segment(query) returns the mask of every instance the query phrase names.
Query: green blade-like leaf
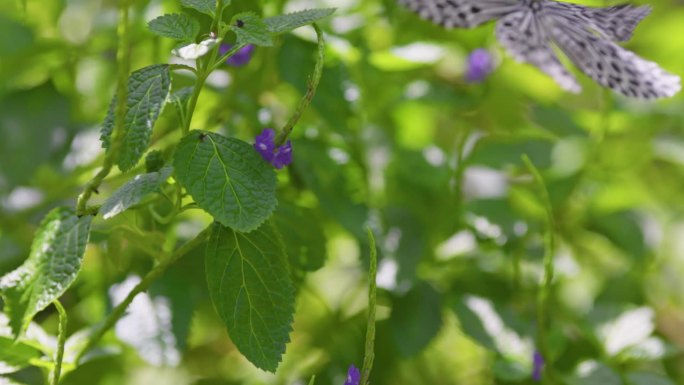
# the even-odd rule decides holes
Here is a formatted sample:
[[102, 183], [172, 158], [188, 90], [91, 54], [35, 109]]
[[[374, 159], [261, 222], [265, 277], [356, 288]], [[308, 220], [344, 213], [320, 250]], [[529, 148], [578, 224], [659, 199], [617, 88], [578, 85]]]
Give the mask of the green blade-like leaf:
[[29, 256], [22, 266], [0, 278], [0, 293], [5, 302], [5, 312], [9, 316], [11, 329], [15, 337], [27, 326], [35, 314], [45, 308], [53, 301], [61, 296], [74, 281], [80, 269], [82, 260], [89, 237], [92, 216], [77, 217], [73, 209], [61, 207], [52, 210], [45, 218], [40, 225], [34, 239]]
[[229, 138], [213, 133], [194, 130], [181, 140], [174, 156], [174, 166], [178, 179], [199, 206], [210, 214], [219, 222], [238, 231], [248, 232], [255, 229], [267, 219], [275, 209], [277, 202], [275, 195], [276, 177], [272, 167], [260, 157], [251, 145], [234, 138]]
[[[118, 160], [118, 166], [122, 171], [126, 171], [135, 166], [148, 148], [153, 127], [168, 97], [171, 86], [171, 79], [168, 65], [152, 65], [136, 71], [131, 74], [128, 81], [128, 93], [123, 138]], [[101, 138], [104, 148], [111, 149], [111, 136], [115, 125], [114, 108], [116, 96], [114, 96], [101, 131]]]
[[[183, 7], [194, 9], [200, 12], [208, 15], [214, 17], [215, 12], [216, 8], [216, 0], [181, 0], [180, 2]], [[226, 0], [221, 3], [225, 6]]]
[[148, 27], [151, 32], [159, 36], [173, 39], [181, 41], [193, 41], [199, 32], [200, 28], [199, 22], [185, 14], [166, 14], [153, 19], [148, 23]]
[[156, 172], [138, 175], [133, 179], [114, 192], [105, 202], [102, 206], [99, 211], [103, 216], [104, 219], [109, 219], [137, 204], [148, 194], [159, 190], [159, 189], [171, 174], [173, 169], [170, 167], [165, 167]]
[[173, 104], [179, 117], [184, 119], [187, 104], [193, 92], [193, 87], [190, 86], [179, 89], [170, 95], [169, 102]]
[[266, 23], [254, 13], [250, 12], [246, 12], [235, 15], [232, 19], [230, 28], [237, 36], [237, 44], [254, 44], [260, 46], [273, 46], [273, 41], [272, 36]]
[[264, 19], [264, 21], [267, 26], [269, 31], [274, 34], [281, 34], [315, 22], [330, 15], [335, 12], [336, 8], [326, 8], [324, 9], [315, 9], [305, 10], [283, 15], [280, 15]]
[[29, 366], [31, 360], [41, 357], [42, 353], [36, 348], [22, 342], [15, 342], [13, 338], [7, 337], [0, 337], [0, 374], [13, 373]]
[[320, 269], [324, 264], [327, 255], [325, 235], [316, 214], [315, 210], [295, 206], [290, 204], [280, 204], [273, 218], [274, 224], [282, 237], [289, 260], [292, 267], [298, 270], [307, 271], [314, 271]]
[[246, 358], [259, 368], [273, 372], [277, 368], [289, 337], [294, 309], [294, 288], [289, 276], [281, 243], [270, 224], [265, 224], [255, 231], [247, 234], [236, 232], [217, 223], [214, 225], [205, 258], [207, 282], [214, 307], [224, 322], [235, 345]]

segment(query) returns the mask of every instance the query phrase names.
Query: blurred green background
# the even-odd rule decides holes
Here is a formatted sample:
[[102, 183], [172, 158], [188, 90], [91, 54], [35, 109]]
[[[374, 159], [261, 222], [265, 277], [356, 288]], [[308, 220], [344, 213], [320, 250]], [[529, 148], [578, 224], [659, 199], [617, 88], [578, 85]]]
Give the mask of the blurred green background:
[[[281, 211], [295, 203], [308, 209], [291, 226], [309, 246], [313, 259], [304, 262], [313, 273], [298, 275], [298, 298], [292, 342], [276, 375], [257, 370], [236, 351], [211, 305], [204, 280], [203, 249], [188, 255], [136, 301], [99, 354], [63, 379], [65, 384], [304, 384], [315, 373], [318, 385], [343, 384], [348, 364], [362, 364], [366, 316], [368, 248], [364, 229], [369, 223], [380, 232], [379, 308], [373, 384], [529, 384], [536, 336], [536, 299], [542, 270], [544, 205], [520, 158], [526, 153], [545, 177], [558, 227], [550, 332], [554, 354], [546, 360], [564, 384], [684, 384], [684, 94], [657, 102], [639, 102], [612, 95], [579, 74], [584, 90], [579, 96], [565, 93], [533, 67], [515, 63], [496, 46], [492, 24], [473, 30], [446, 31], [420, 19], [391, 0], [233, 0], [229, 13], [250, 10], [266, 16], [313, 7], [337, 7], [337, 12], [322, 23], [328, 41], [326, 70], [313, 104], [293, 133], [294, 164], [280, 174]], [[42, 216], [55, 205], [73, 205], [78, 192], [102, 162], [98, 131], [115, 88], [116, 6], [115, 0], [5, 0], [0, 3], [0, 276], [18, 266], [27, 256], [34, 231]], [[212, 76], [200, 99], [192, 128], [219, 130], [251, 142], [263, 127], [278, 127], [286, 121], [302, 93], [314, 66], [314, 32], [307, 26], [278, 39], [273, 48], [258, 48], [248, 66], [223, 68]], [[191, 236], [209, 217], [194, 211], [172, 226], [156, 225], [147, 210], [138, 210], [109, 221], [95, 220], [82, 274], [62, 300], [69, 313], [69, 334], [101, 321], [128, 286], [151, 267], [155, 250]], [[684, 2], [672, 0], [651, 0], [654, 10], [625, 46], [679, 76], [684, 74]], [[181, 11], [174, 0], [138, 0], [132, 6], [131, 69], [172, 61], [173, 42], [149, 34], [145, 23], [163, 13]], [[484, 46], [497, 56], [497, 70], [482, 84], [468, 84], [463, 79], [466, 54]], [[164, 149], [179, 138], [175, 111], [166, 107], [155, 128], [154, 148]], [[34, 368], [7, 375], [0, 383], [42, 384], [42, 374]], [[109, 177], [100, 192], [100, 201], [139, 170]], [[56, 334], [57, 316], [50, 308], [35, 319], [49, 333]], [[185, 73], [175, 73], [173, 90], [193, 84]], [[208, 34], [209, 20], [196, 13]], [[597, 6], [616, 2], [582, 1]]]

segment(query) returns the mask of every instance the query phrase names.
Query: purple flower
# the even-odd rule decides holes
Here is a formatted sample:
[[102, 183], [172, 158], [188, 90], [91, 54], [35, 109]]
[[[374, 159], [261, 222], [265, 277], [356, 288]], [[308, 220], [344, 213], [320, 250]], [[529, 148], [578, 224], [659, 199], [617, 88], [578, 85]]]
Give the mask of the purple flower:
[[537, 350], [535, 350], [533, 356], [533, 366], [532, 379], [535, 381], [541, 381], [543, 368], [545, 363], [542, 354]]
[[275, 142], [276, 134], [274, 130], [269, 128], [264, 129], [260, 135], [256, 136], [254, 147], [259, 154], [267, 161], [278, 169], [290, 164], [292, 161], [292, 146], [290, 141], [288, 139], [287, 143], [281, 146], [276, 146]]
[[360, 370], [357, 368], [352, 364], [353, 365], [350, 365], [344, 385], [360, 385]]
[[[254, 50], [256, 46], [249, 44], [239, 50], [233, 55], [231, 57], [227, 58], [226, 63], [231, 66], [238, 67], [245, 65], [250, 61]], [[233, 45], [227, 44], [222, 44], [219, 49], [220, 56], [229, 52], [233, 47]]]
[[490, 53], [485, 49], [477, 49], [470, 54], [467, 59], [467, 65], [465, 77], [468, 82], [482, 82], [494, 69], [493, 59]]

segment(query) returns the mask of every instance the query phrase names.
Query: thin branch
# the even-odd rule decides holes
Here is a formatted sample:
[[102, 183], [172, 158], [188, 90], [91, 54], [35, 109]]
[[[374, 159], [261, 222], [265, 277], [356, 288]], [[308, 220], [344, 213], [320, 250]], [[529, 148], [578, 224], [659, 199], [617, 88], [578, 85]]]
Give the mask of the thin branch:
[[117, 80], [117, 94], [115, 110], [115, 122], [113, 131], [111, 135], [112, 140], [111, 146], [106, 153], [101, 170], [88, 182], [79, 196], [77, 201], [76, 210], [78, 216], [88, 215], [87, 204], [93, 193], [97, 193], [102, 182], [110, 173], [118, 157], [125, 131], [124, 119], [126, 114], [128, 78], [130, 63], [128, 49], [129, 43], [128, 22], [129, 16], [128, 1], [124, 0], [119, 0], [119, 17], [117, 29], [118, 43], [116, 56], [118, 69]]
[[322, 30], [315, 23], [311, 25], [316, 30], [318, 45], [318, 53], [313, 75], [308, 81], [307, 92], [301, 100], [295, 112], [282, 129], [276, 141], [276, 145], [279, 146], [283, 145], [286, 141], [293, 129], [300, 119], [303, 113], [310, 104], [314, 96], [322, 75], [325, 59], [325, 42]]
[[58, 300], [55, 300], [53, 303], [57, 310], [59, 315], [58, 338], [58, 343], [57, 350], [55, 358], [55, 363], [51, 385], [57, 385], [60, 379], [65, 346], [66, 341], [67, 315], [66, 311]]
[[86, 345], [78, 355], [75, 361], [78, 364], [84, 354], [96, 345], [106, 333], [110, 329], [114, 326], [119, 319], [124, 316], [127, 308], [138, 294], [148, 289], [150, 285], [172, 265], [189, 252], [203, 243], [209, 236], [212, 226], [209, 226], [203, 230], [194, 238], [183, 245], [167, 258], [162, 261], [157, 265], [136, 285], [122, 302], [116, 306], [104, 321], [94, 331], [91, 335]]
[[377, 287], [376, 283], [377, 271], [377, 252], [375, 239], [371, 229], [368, 227], [368, 236], [370, 244], [370, 250], [369, 285], [369, 298], [367, 328], [366, 335], [364, 359], [362, 371], [361, 385], [367, 385], [369, 382], [370, 373], [372, 369], [374, 358], [375, 322], [376, 314], [376, 309]]
[[[543, 262], [544, 270], [541, 286], [537, 299], [538, 339], [539, 349], [548, 364], [550, 361], [550, 347], [547, 332], [548, 320], [550, 312], [550, 305], [549, 300], [554, 274], [554, 263], [553, 259], [555, 252], [555, 239], [556, 225], [551, 202], [546, 185], [540, 172], [534, 165], [526, 154], [521, 158], [532, 175], [539, 191], [545, 210], [545, 233], [544, 238], [545, 242]], [[544, 383], [554, 383], [552, 370], [548, 370], [546, 365], [543, 370], [545, 375], [543, 378]]]

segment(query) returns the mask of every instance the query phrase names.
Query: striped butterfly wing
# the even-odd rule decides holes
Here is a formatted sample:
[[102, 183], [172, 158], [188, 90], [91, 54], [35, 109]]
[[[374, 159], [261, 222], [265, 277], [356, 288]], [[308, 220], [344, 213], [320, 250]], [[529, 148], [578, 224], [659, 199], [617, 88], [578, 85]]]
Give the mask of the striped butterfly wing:
[[651, 6], [640, 6], [638, 7], [626, 4], [606, 7], [590, 7], [574, 4], [558, 2], [550, 2], [545, 5], [545, 13], [566, 19], [570, 22], [580, 22], [589, 26], [595, 31], [607, 38], [614, 41], [621, 42], [631, 39], [633, 33], [637, 26], [644, 18], [650, 14], [651, 10]]
[[581, 88], [572, 74], [562, 64], [551, 47], [548, 35], [542, 23], [531, 9], [525, 9], [505, 16], [498, 21], [496, 27], [497, 40], [512, 57], [520, 62], [532, 64], [555, 80], [560, 87], [570, 92], [576, 93], [580, 92]]
[[680, 78], [664, 70], [655, 63], [644, 59], [608, 39], [593, 32], [591, 25], [586, 23], [570, 23], [567, 18], [552, 14], [548, 14], [544, 20], [552, 39], [576, 66], [588, 76], [601, 85], [626, 96], [647, 99], [651, 99], [672, 96], [681, 90]]
[[398, 0], [399, 3], [405, 6], [425, 19], [448, 28], [473, 28], [487, 22], [501, 17], [520, 8], [522, 4], [517, 0]]

